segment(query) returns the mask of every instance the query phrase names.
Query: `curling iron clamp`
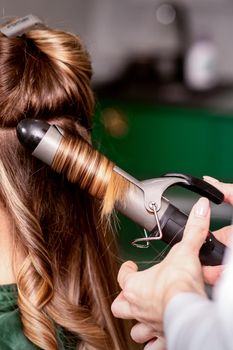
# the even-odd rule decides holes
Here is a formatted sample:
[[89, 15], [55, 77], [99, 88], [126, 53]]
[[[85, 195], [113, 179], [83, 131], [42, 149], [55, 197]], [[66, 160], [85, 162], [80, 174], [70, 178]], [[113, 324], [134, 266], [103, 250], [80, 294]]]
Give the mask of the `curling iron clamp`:
[[[216, 204], [221, 204], [224, 198], [222, 193], [210, 184], [202, 180], [192, 176], [176, 173], [170, 173], [158, 178], [151, 179], [143, 181], [139, 181], [118, 167], [116, 166], [112, 169], [134, 185], [130, 187], [126, 195], [124, 202], [116, 204], [116, 209], [142, 227], [145, 233], [145, 237], [136, 239], [132, 243], [135, 247], [147, 248], [150, 241], [161, 239], [171, 246], [180, 241], [187, 221], [188, 216], [171, 204], [163, 195], [164, 191], [169, 187], [176, 185], [181, 186], [206, 197]], [[43, 121], [30, 119], [24, 119], [17, 125], [17, 135], [19, 140], [27, 149], [31, 151], [31, 154], [50, 166], [52, 163], [60, 143], [63, 137], [63, 131], [55, 125], [51, 125]], [[203, 265], [221, 265], [225, 249], [225, 246], [215, 238], [210, 231], [200, 251], [200, 260]]]

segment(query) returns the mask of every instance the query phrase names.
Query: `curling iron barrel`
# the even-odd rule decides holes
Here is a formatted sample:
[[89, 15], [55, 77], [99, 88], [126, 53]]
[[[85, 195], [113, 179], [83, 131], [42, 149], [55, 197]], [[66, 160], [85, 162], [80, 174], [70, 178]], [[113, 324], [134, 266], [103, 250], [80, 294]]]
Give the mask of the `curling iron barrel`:
[[[144, 228], [145, 237], [136, 239], [132, 244], [138, 247], [148, 247], [150, 241], [161, 239], [171, 246], [181, 240], [187, 220], [187, 215], [171, 204], [163, 195], [164, 191], [169, 187], [175, 185], [179, 185], [208, 198], [216, 204], [220, 204], [224, 198], [223, 194], [214, 187], [202, 180], [188, 175], [174, 173], [165, 175], [159, 178], [152, 179], [143, 181], [139, 181], [116, 166], [112, 170], [133, 185], [128, 187], [124, 200], [116, 202], [116, 206], [119, 211]], [[42, 121], [30, 119], [24, 119], [17, 125], [17, 135], [20, 142], [36, 157], [53, 168], [53, 162], [61, 143], [64, 138], [69, 138], [60, 128]], [[200, 251], [200, 259], [203, 265], [220, 265], [222, 262], [225, 246], [220, 242], [209, 232], [205, 242]], [[73, 162], [75, 159], [75, 154], [69, 154], [70, 157], [74, 156]], [[68, 153], [73, 153], [71, 149]]]

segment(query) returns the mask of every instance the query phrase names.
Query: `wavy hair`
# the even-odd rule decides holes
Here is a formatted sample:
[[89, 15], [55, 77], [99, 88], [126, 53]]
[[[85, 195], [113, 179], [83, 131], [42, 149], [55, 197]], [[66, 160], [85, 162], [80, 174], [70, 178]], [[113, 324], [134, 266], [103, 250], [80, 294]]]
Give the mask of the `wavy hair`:
[[118, 267], [115, 258], [117, 251], [114, 236], [109, 230], [106, 219], [100, 220], [101, 215], [102, 201], [93, 199], [85, 190], [69, 182], [61, 175], [57, 174], [39, 161], [30, 156], [17, 141], [15, 130], [17, 123], [25, 117], [53, 121], [62, 126], [65, 132], [75, 137], [81, 135], [88, 141], [94, 106], [94, 98], [90, 83], [92, 73], [89, 57], [78, 37], [72, 34], [44, 27], [30, 31], [21, 37], [8, 38], [0, 34], [0, 145], [1, 152], [0, 169], [0, 196], [12, 220], [13, 225], [12, 232], [16, 251], [20, 248], [26, 257], [21, 267], [15, 266], [18, 295], [18, 302], [24, 333], [32, 342], [42, 349], [49, 350], [59, 349], [59, 331], [61, 330], [69, 346], [77, 344], [79, 349], [118, 350], [127, 350], [131, 348], [127, 327], [122, 321], [114, 319], [109, 308], [118, 289], [116, 277]]

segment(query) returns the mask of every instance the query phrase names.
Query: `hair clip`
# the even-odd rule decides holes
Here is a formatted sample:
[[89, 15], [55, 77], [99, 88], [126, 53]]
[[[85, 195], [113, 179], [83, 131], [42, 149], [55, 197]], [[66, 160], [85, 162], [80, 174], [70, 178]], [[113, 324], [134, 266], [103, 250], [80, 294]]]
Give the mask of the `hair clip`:
[[0, 28], [0, 32], [4, 35], [10, 38], [12, 38], [23, 35], [35, 27], [44, 23], [37, 17], [31, 14], [27, 15], [27, 16], [19, 18], [14, 21], [11, 22]]

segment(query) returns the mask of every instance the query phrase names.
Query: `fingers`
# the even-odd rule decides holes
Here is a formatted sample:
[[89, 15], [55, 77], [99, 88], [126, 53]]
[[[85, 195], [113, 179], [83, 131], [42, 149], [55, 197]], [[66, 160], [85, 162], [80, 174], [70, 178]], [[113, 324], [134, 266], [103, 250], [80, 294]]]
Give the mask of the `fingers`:
[[144, 343], [156, 337], [157, 335], [154, 329], [150, 326], [143, 323], [138, 323], [131, 329], [131, 333], [130, 333], [133, 340], [138, 343]]
[[125, 283], [129, 276], [130, 275], [133, 273], [138, 271], [138, 267], [137, 266], [134, 262], [130, 261], [126, 261], [128, 262], [123, 263], [119, 271], [118, 276], [118, 282], [121, 288], [124, 289]]
[[217, 183], [215, 184], [220, 184], [220, 181], [213, 177], [209, 176], [203, 176], [204, 181], [205, 181], [212, 184]]
[[214, 235], [219, 241], [228, 246], [233, 235], [233, 226], [231, 225], [224, 227], [212, 233], [214, 234]]
[[154, 340], [151, 340], [144, 348], [144, 350], [166, 350], [165, 340], [163, 338], [159, 338]]
[[191, 211], [185, 228], [183, 237], [182, 242], [188, 245], [193, 251], [198, 253], [206, 238], [209, 229], [210, 215], [210, 209], [209, 202], [207, 198], [202, 197], [198, 201], [193, 207]]
[[227, 202], [232, 205], [233, 205], [233, 184], [224, 183], [219, 181], [216, 179], [209, 176], [203, 176], [203, 178], [204, 180], [212, 185], [222, 192], [224, 194], [224, 198], [225, 202]]
[[124, 297], [122, 291], [118, 296], [113, 302], [111, 306], [111, 310], [114, 316], [118, 318], [127, 319], [132, 319], [134, 318], [132, 313], [131, 310], [130, 304], [128, 303]]
[[225, 268], [221, 265], [222, 266], [203, 266], [202, 270], [203, 272], [204, 281], [209, 284], [212, 285], [214, 285], [220, 277], [224, 269]]
[[[222, 274], [224, 267], [223, 265], [219, 266], [203, 266], [202, 268], [204, 280], [207, 283], [214, 286]], [[222, 228], [214, 232], [213, 233], [216, 238], [221, 242], [227, 246], [229, 245], [231, 238], [232, 240], [233, 230], [233, 226], [231, 225]]]

